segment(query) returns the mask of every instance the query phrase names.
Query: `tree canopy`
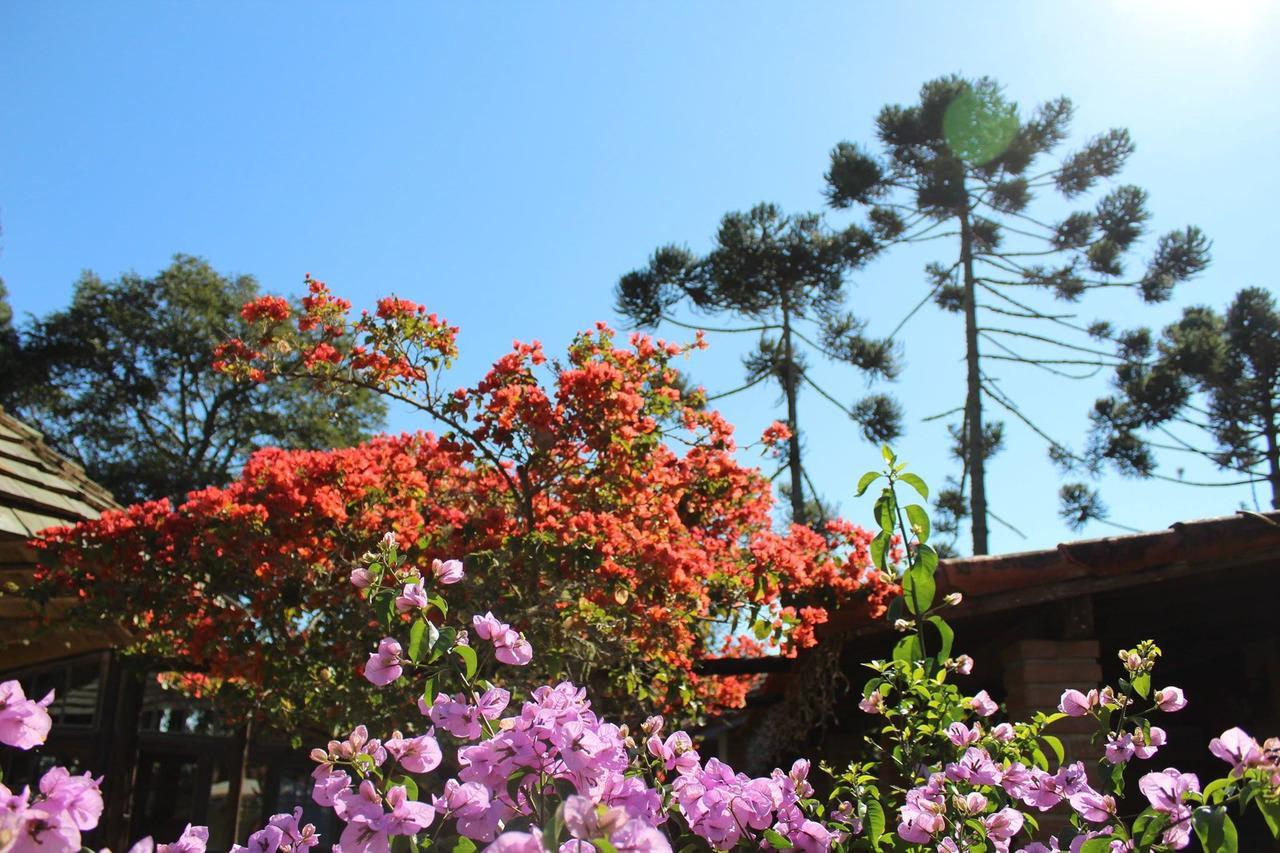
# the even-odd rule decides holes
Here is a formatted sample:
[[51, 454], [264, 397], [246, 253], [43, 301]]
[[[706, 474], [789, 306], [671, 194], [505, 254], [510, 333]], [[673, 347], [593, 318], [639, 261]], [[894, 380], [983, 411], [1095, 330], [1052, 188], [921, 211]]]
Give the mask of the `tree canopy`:
[[802, 463], [798, 397], [805, 385], [821, 394], [857, 421], [868, 440], [882, 442], [895, 438], [901, 429], [898, 406], [879, 394], [845, 404], [816, 384], [808, 371], [807, 355], [811, 353], [855, 367], [872, 377], [891, 377], [897, 372], [894, 351], [888, 343], [862, 334], [866, 323], [845, 310], [847, 272], [863, 264], [876, 248], [873, 234], [855, 225], [838, 231], [827, 228], [817, 214], [788, 215], [772, 204], [759, 204], [748, 212], [732, 212], [722, 218], [713, 249], [702, 257], [674, 244], [657, 249], [646, 267], [623, 275], [616, 288], [617, 310], [637, 326], [684, 325], [671, 312], [682, 304], [698, 312], [748, 320], [751, 324], [713, 331], [759, 334], [757, 346], [743, 358], [747, 382], [731, 394], [771, 380], [777, 382], [785, 401], [788, 431], [787, 463], [792, 519], [800, 524], [817, 518], [804, 494], [807, 476]]
[[1114, 129], [1094, 137], [1073, 153], [1057, 154], [1069, 134], [1073, 105], [1064, 96], [1047, 101], [1024, 116], [993, 79], [950, 76], [924, 83], [917, 104], [885, 106], [876, 119], [879, 155], [847, 141], [835, 146], [826, 178], [831, 206], [863, 209], [886, 243], [951, 240], [955, 250], [926, 269], [928, 288], [922, 300], [963, 315], [967, 387], [960, 424], [952, 428], [963, 469], [953, 488], [939, 493], [940, 529], [954, 532], [965, 515], [971, 520], [973, 553], [987, 553], [989, 519], [999, 519], [988, 505], [986, 463], [1001, 445], [1003, 424], [985, 418], [985, 406], [994, 405], [1047, 439], [1053, 458], [1068, 464], [1082, 461], [1040, 427], [1001, 386], [998, 366], [1026, 366], [1060, 377], [1083, 378], [1118, 362], [1107, 346], [1108, 327], [1079, 319], [1075, 306], [1090, 290], [1127, 288], [1145, 304], [1168, 300], [1176, 285], [1202, 271], [1208, 263], [1209, 241], [1192, 225], [1161, 236], [1143, 272], [1129, 273], [1126, 259], [1144, 235], [1149, 217], [1146, 191], [1131, 185], [1114, 185], [1091, 205], [1052, 221], [1030, 211], [1038, 191], [1052, 191], [1071, 204], [1118, 174], [1135, 148], [1127, 130]]
[[242, 384], [213, 370], [215, 347], [248, 326], [239, 309], [259, 294], [258, 282], [248, 275], [223, 276], [202, 259], [178, 254], [170, 266], [150, 278], [129, 272], [110, 282], [88, 271], [76, 283], [70, 306], [27, 323], [19, 335], [20, 369], [12, 371], [0, 391], [1, 403], [41, 429], [52, 446], [84, 465], [86, 472], [124, 502], [185, 495], [190, 490], [227, 483], [256, 449], [272, 445], [307, 448], [345, 446], [366, 438], [382, 424], [386, 403], [362, 388], [338, 397], [300, 384], [271, 389]]
[[[1098, 400], [1093, 411], [1087, 457], [1096, 470], [1107, 464], [1128, 475], [1186, 483], [1185, 478], [1161, 472], [1157, 456], [1193, 455], [1208, 459], [1232, 477], [1227, 481], [1207, 485], [1268, 484], [1272, 508], [1280, 508], [1280, 317], [1274, 297], [1261, 287], [1240, 290], [1222, 314], [1207, 306], [1187, 307], [1178, 321], [1167, 326], [1157, 338], [1149, 328], [1138, 328], [1115, 334], [1120, 362], [1113, 374], [1114, 394]], [[1073, 520], [1083, 522], [1106, 510], [1096, 502], [1082, 500], [1076, 505]]]

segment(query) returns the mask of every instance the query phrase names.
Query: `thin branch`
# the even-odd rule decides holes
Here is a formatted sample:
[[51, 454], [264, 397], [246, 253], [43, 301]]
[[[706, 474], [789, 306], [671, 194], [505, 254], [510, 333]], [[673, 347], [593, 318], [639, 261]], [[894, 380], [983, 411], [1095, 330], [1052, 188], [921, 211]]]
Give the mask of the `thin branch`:
[[714, 395], [710, 395], [705, 398], [708, 402], [724, 398], [748, 389], [758, 384], [771, 376], [768, 372], [763, 374], [743, 385], [728, 391], [721, 392]]
[[921, 422], [929, 422], [941, 419], [964, 411], [964, 406], [959, 406], [947, 411], [928, 416], [921, 419]]
[[1107, 358], [1118, 358], [1114, 353], [1066, 343], [1054, 338], [1037, 335], [1019, 330], [997, 327], [979, 327], [979, 331], [996, 334], [1003, 334], [1021, 337], [1053, 345], [1058, 347], [1100, 356]]
[[804, 370], [799, 371], [802, 379], [822, 396], [838, 408], [845, 414], [852, 417], [852, 412], [834, 397], [814, 382]]
[[1070, 373], [1027, 358], [984, 332], [980, 332], [980, 337], [1007, 353], [1020, 363], [1039, 368], [1060, 377], [1076, 380], [1092, 378], [1102, 369], [1103, 365], [1098, 365], [1094, 370], [1081, 374]]
[[735, 328], [726, 328], [710, 327], [703, 325], [693, 325], [676, 320], [668, 315], [660, 315], [660, 320], [682, 328], [691, 330], [718, 333], [739, 333], [778, 330], [781, 326], [772, 324]]
[[1015, 526], [988, 509], [987, 511], [987, 515], [1007, 528], [1024, 540], [1028, 538], [1026, 534]]

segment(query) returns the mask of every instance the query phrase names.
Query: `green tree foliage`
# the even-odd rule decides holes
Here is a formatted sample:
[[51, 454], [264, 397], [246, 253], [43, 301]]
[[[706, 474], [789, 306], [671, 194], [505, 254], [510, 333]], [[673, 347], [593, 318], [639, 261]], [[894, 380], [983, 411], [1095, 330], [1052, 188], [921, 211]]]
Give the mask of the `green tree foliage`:
[[7, 300], [8, 294], [3, 279], [0, 279], [0, 395], [3, 388], [9, 384], [18, 371], [18, 364], [19, 340], [17, 331], [12, 323], [13, 315], [12, 309]]
[[993, 403], [1049, 440], [1051, 455], [1064, 462], [1081, 461], [1031, 420], [1001, 387], [996, 368], [1003, 364], [1027, 366], [1063, 377], [1083, 378], [1118, 363], [1070, 308], [1093, 289], [1128, 288], [1146, 304], [1168, 300], [1176, 284], [1200, 272], [1208, 263], [1209, 242], [1197, 228], [1189, 227], [1161, 236], [1144, 271], [1130, 274], [1125, 262], [1144, 234], [1148, 217], [1146, 191], [1131, 185], [1114, 185], [1091, 204], [1054, 222], [1030, 212], [1038, 191], [1050, 191], [1072, 204], [1118, 174], [1134, 148], [1127, 130], [1114, 129], [1088, 140], [1078, 151], [1059, 155], [1074, 109], [1066, 97], [1048, 101], [1023, 116], [994, 80], [948, 76], [924, 84], [917, 105], [884, 107], [876, 121], [879, 155], [845, 141], [834, 147], [826, 179], [832, 207], [864, 209], [877, 234], [888, 243], [948, 240], [947, 259], [927, 266], [928, 291], [920, 305], [932, 300], [943, 310], [963, 314], [967, 373], [962, 422], [954, 429], [963, 474], [939, 495], [940, 528], [955, 533], [964, 514], [971, 519], [973, 553], [988, 553], [988, 518], [997, 518], [987, 505], [986, 464], [1002, 438], [998, 425], [984, 420], [984, 405]]
[[258, 295], [258, 284], [251, 276], [224, 277], [200, 259], [179, 254], [168, 268], [148, 279], [131, 272], [109, 282], [88, 271], [77, 281], [70, 306], [27, 323], [20, 337], [21, 370], [11, 372], [0, 403], [41, 429], [52, 446], [83, 464], [87, 472], [123, 502], [182, 495], [194, 489], [227, 483], [252, 451], [271, 444], [306, 449], [345, 446], [364, 439], [382, 423], [386, 405], [371, 392], [357, 391], [340, 397], [295, 383], [271, 388], [240, 383], [212, 370], [214, 347], [248, 327], [239, 314], [241, 306]]
[[1239, 291], [1223, 315], [1205, 306], [1190, 307], [1156, 339], [1150, 329], [1140, 328], [1116, 335], [1121, 363], [1114, 371], [1114, 394], [1098, 400], [1091, 416], [1092, 424], [1086, 456], [1096, 470], [1108, 463], [1126, 475], [1188, 482], [1159, 472], [1155, 454], [1160, 450], [1202, 456], [1233, 475], [1232, 481], [1207, 485], [1270, 484], [1272, 508], [1280, 508], [1280, 316], [1273, 296], [1259, 287]]
[[647, 267], [625, 274], [616, 287], [617, 310], [637, 326], [655, 327], [664, 322], [685, 326], [671, 315], [676, 306], [747, 321], [750, 325], [708, 330], [759, 334], [755, 348], [744, 357], [746, 384], [717, 398], [769, 381], [777, 382], [786, 404], [786, 423], [791, 432], [786, 467], [790, 475], [782, 490], [791, 504], [792, 519], [799, 523], [817, 520], [825, 510], [808, 482], [802, 461], [798, 406], [801, 386], [809, 386], [858, 421], [865, 437], [874, 442], [890, 441], [900, 433], [900, 409], [886, 396], [871, 396], [847, 407], [818, 385], [807, 370], [810, 353], [859, 368], [870, 377], [893, 378], [898, 368], [891, 343], [863, 335], [864, 322], [844, 310], [846, 274], [866, 261], [876, 250], [875, 235], [858, 226], [831, 231], [816, 214], [787, 215], [773, 204], [759, 204], [748, 212], [728, 213], [722, 220], [713, 249], [702, 257], [676, 245], [657, 249]]

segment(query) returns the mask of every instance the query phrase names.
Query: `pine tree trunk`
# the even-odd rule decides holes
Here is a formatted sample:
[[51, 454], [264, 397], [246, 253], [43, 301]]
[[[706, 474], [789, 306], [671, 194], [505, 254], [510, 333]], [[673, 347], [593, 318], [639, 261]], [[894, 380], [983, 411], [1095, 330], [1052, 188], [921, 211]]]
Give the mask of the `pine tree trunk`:
[[1271, 505], [1273, 510], [1280, 510], [1280, 450], [1277, 446], [1277, 425], [1273, 410], [1268, 399], [1265, 415], [1266, 422], [1264, 430], [1267, 446], [1268, 478], [1272, 491]]
[[989, 554], [987, 515], [987, 502], [985, 486], [985, 454], [981, 404], [981, 387], [977, 324], [976, 284], [973, 268], [972, 244], [973, 240], [967, 203], [960, 215], [961, 241], [961, 261], [963, 267], [967, 380], [967, 391], [965, 409], [966, 433], [964, 441], [970, 482], [970, 506], [973, 555]]
[[782, 303], [783, 383], [787, 406], [787, 425], [791, 433], [788, 448], [788, 463], [790, 471], [790, 494], [793, 522], [799, 524], [807, 523], [803, 490], [803, 472], [801, 464], [800, 441], [797, 418], [798, 372], [795, 368], [792, 345], [789, 304], [784, 294]]

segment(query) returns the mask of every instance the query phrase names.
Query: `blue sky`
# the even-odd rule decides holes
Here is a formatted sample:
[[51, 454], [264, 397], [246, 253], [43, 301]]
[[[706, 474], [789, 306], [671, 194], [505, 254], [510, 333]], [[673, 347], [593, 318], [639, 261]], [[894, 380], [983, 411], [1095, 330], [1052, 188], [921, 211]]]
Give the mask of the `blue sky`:
[[[821, 208], [826, 153], [842, 138], [870, 143], [875, 113], [886, 103], [911, 101], [923, 81], [951, 72], [995, 76], [1024, 107], [1063, 93], [1075, 100], [1078, 140], [1113, 126], [1129, 127], [1139, 148], [1121, 178], [1150, 190], [1154, 233], [1195, 222], [1214, 240], [1214, 266], [1167, 305], [1148, 310], [1127, 294], [1086, 301], [1081, 317], [1159, 325], [1193, 302], [1222, 306], [1241, 286], [1275, 287], [1268, 252], [1280, 179], [1268, 159], [1280, 129], [1275, 97], [1280, 16], [1265, 0], [1096, 0], [1072, 3], [589, 3], [345, 4], [8, 3], [0, 10], [0, 269], [19, 317], [63, 306], [80, 271], [154, 273], [177, 251], [201, 255], [223, 271], [253, 273], [270, 292], [297, 293], [308, 270], [359, 305], [391, 291], [424, 302], [462, 327], [462, 375], [474, 378], [515, 339], [540, 339], [553, 352], [598, 319], [613, 321], [612, 284], [663, 242], [706, 248], [721, 214], [768, 200], [795, 211]], [[908, 368], [894, 391], [907, 400], [908, 430], [900, 451], [934, 484], [953, 471], [943, 427], [918, 420], [963, 400], [960, 320], [929, 308], [903, 331]], [[993, 551], [1021, 550], [1075, 538], [1056, 518], [1056, 476], [1040, 441], [1010, 422], [1008, 449], [990, 465], [992, 508], [1027, 535], [993, 527]], [[834, 409], [811, 393], [800, 401], [818, 488], [858, 521], [869, 509], [850, 498], [853, 480], [879, 457]], [[1115, 521], [1146, 529], [1253, 505], [1249, 489], [1209, 490], [1109, 478], [1102, 484]], [[852, 276], [850, 307], [884, 335], [923, 294], [921, 267], [938, 253], [929, 247], [892, 254]], [[1004, 386], [1065, 441], [1080, 443], [1102, 381], [1072, 385], [1009, 369]], [[712, 391], [738, 385], [741, 340], [717, 338], [686, 368]], [[726, 400], [722, 408], [748, 440], [776, 416], [774, 392], [762, 390]], [[823, 368], [823, 381], [848, 400], [865, 392], [851, 371]], [[1163, 470], [1211, 477], [1205, 467], [1169, 458]], [[393, 429], [419, 426], [408, 413], [395, 413]]]

